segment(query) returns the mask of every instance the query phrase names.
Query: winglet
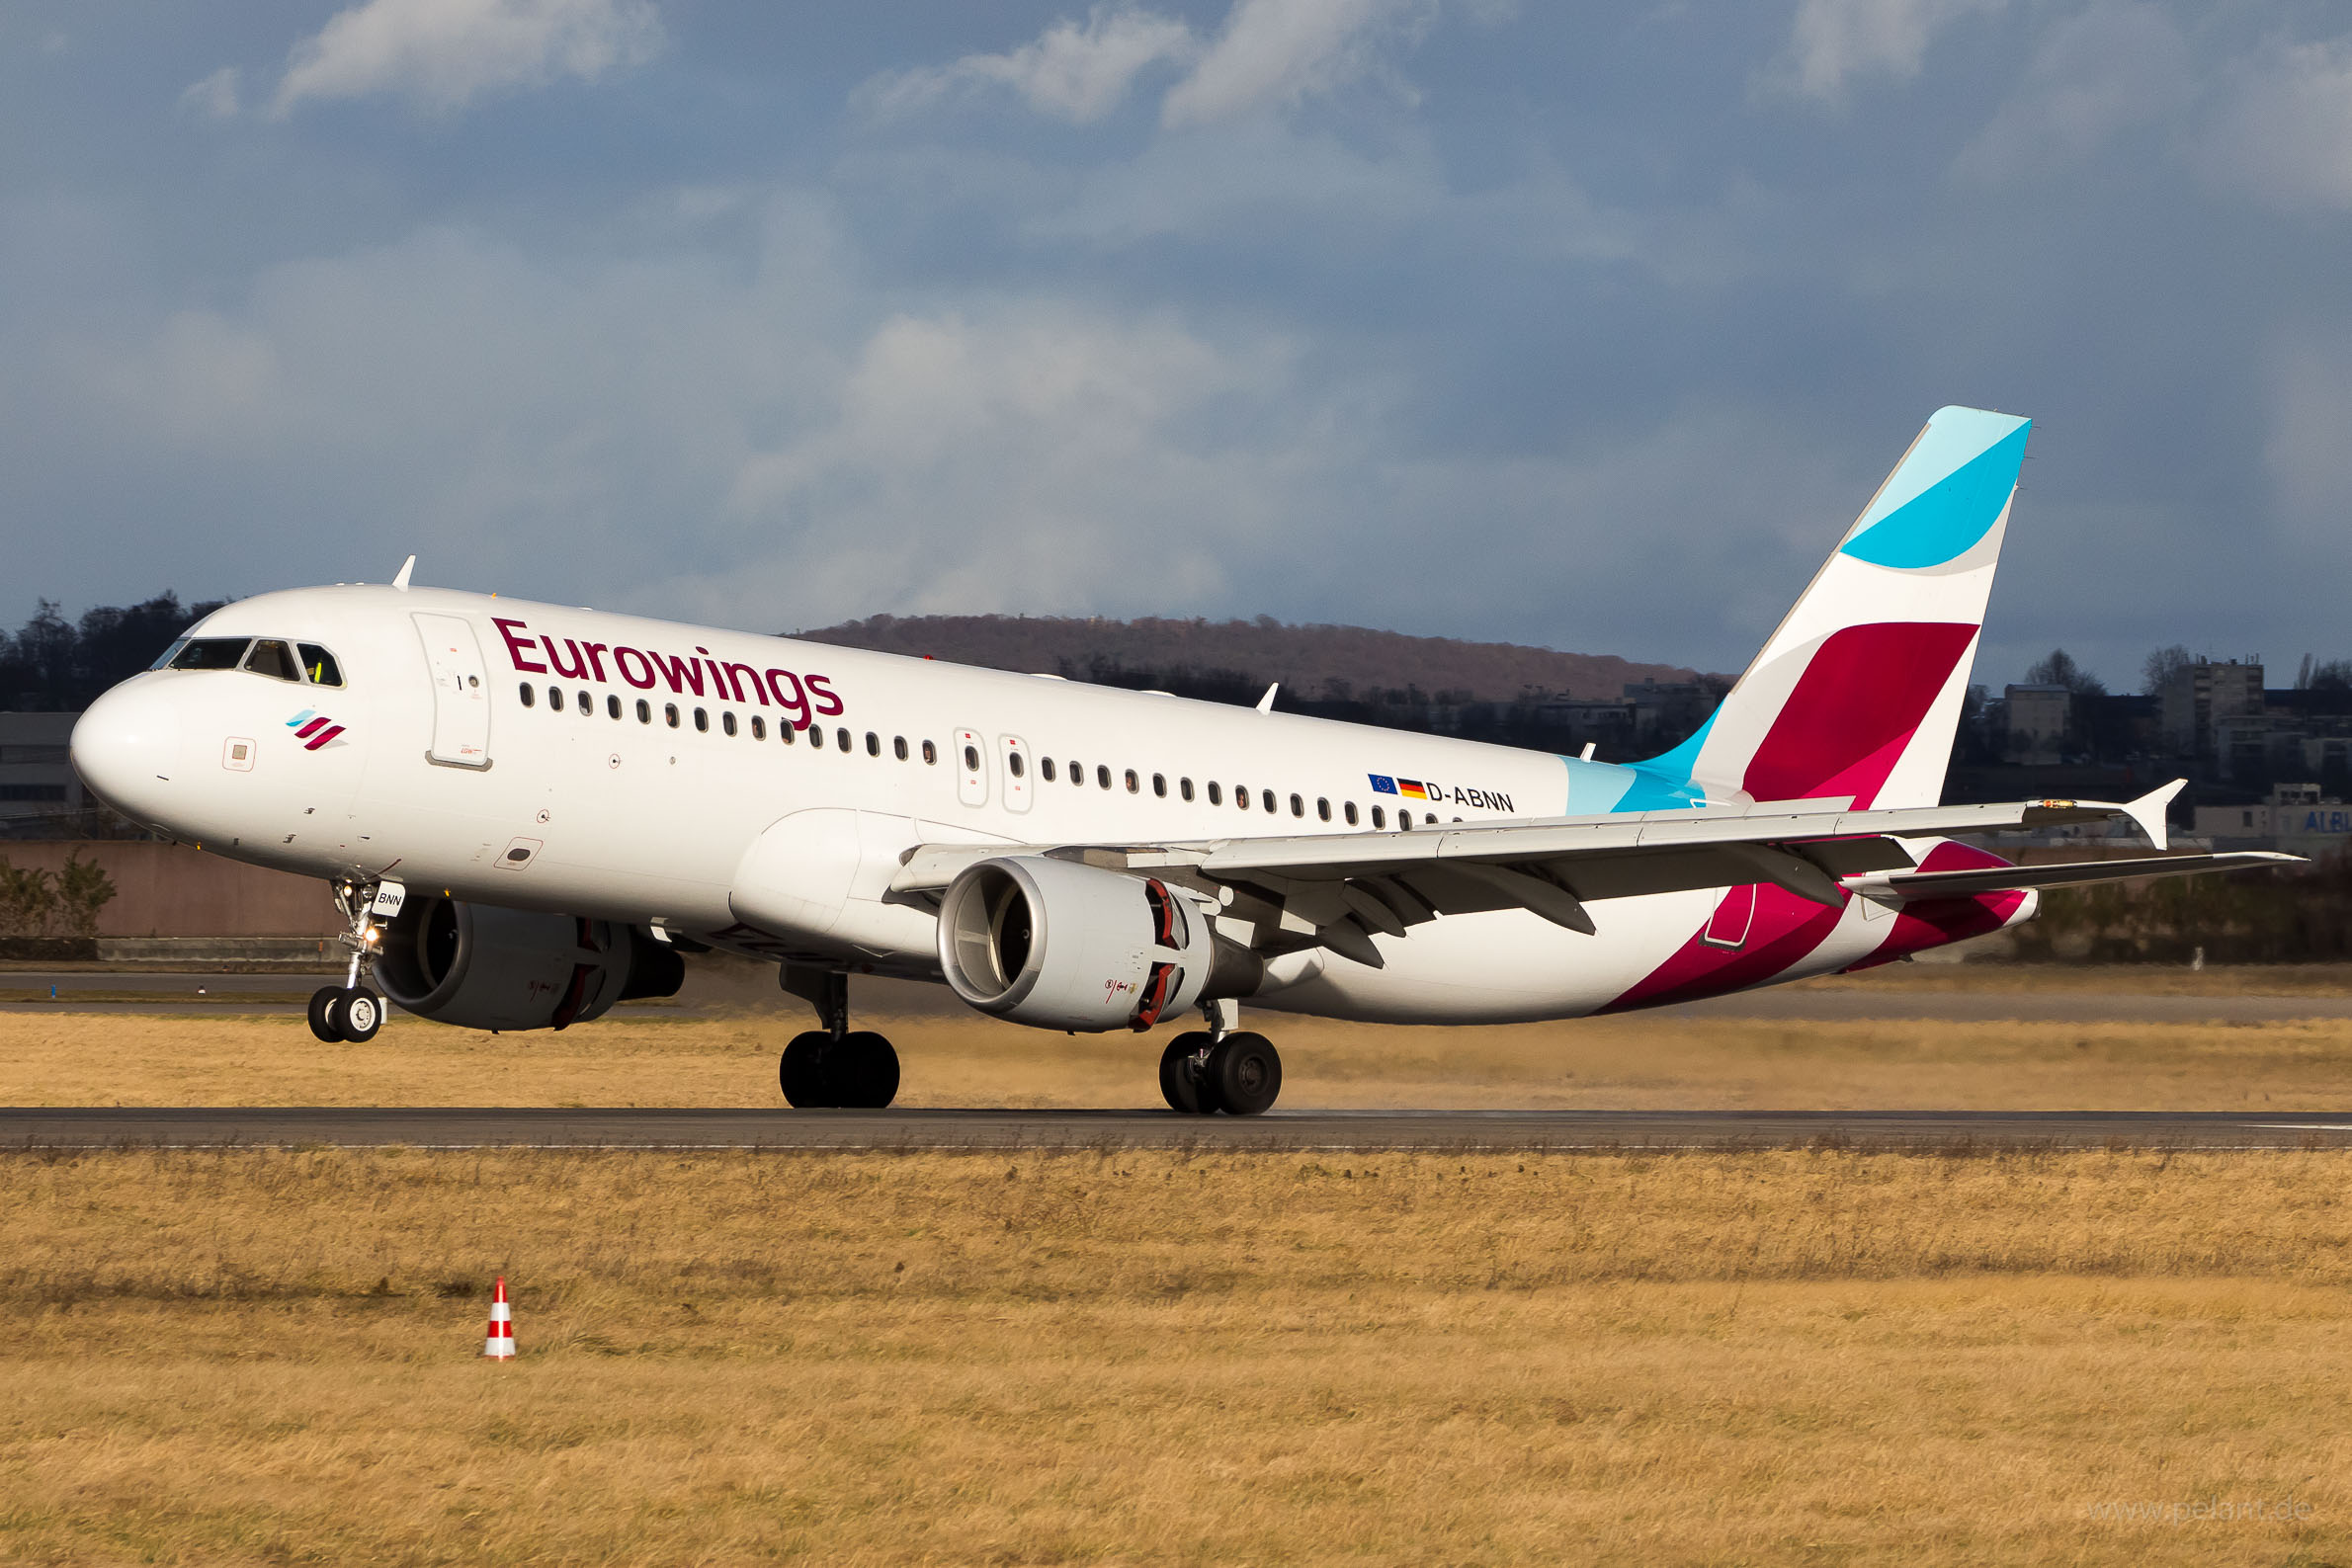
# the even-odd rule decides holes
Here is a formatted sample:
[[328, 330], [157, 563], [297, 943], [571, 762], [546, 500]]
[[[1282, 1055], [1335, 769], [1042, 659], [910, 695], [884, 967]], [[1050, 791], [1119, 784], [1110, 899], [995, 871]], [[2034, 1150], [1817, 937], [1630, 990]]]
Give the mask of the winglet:
[[2121, 811], [2137, 825], [2154, 848], [2161, 852], [2168, 849], [2166, 809], [2169, 803], [2185, 786], [2186, 779], [2178, 779], [2122, 806]]
[[1262, 714], [1271, 713], [1274, 700], [1279, 687], [1279, 683], [1274, 683], [1269, 686], [1265, 694], [1256, 705], [1256, 711]]
[[417, 557], [413, 553], [408, 556], [392, 581], [391, 586], [398, 590], [406, 591], [410, 583], [410, 579]]

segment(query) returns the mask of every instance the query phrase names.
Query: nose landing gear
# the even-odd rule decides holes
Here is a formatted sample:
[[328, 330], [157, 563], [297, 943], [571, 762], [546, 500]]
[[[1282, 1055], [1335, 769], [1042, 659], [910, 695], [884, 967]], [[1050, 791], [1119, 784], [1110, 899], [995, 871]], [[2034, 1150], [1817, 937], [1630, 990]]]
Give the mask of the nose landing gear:
[[880, 1032], [848, 1030], [847, 973], [786, 963], [779, 978], [783, 988], [814, 1005], [824, 1028], [797, 1035], [785, 1048], [779, 1063], [779, 1085], [788, 1104], [797, 1109], [884, 1109], [893, 1101], [901, 1078], [894, 1046]]
[[1158, 1072], [1163, 1095], [1171, 1109], [1183, 1114], [1261, 1114], [1272, 1107], [1279, 1095], [1283, 1075], [1279, 1053], [1265, 1035], [1233, 1029], [1234, 1013], [1228, 1002], [1213, 1001], [1203, 1004], [1213, 1030], [1181, 1033], [1164, 1049]]
[[350, 929], [337, 939], [352, 951], [346, 981], [342, 987], [325, 987], [314, 993], [306, 1010], [311, 1032], [323, 1042], [367, 1043], [378, 1032], [386, 1010], [383, 1000], [373, 988], [372, 969], [383, 933], [374, 920], [381, 883], [339, 879], [333, 885], [334, 895]]

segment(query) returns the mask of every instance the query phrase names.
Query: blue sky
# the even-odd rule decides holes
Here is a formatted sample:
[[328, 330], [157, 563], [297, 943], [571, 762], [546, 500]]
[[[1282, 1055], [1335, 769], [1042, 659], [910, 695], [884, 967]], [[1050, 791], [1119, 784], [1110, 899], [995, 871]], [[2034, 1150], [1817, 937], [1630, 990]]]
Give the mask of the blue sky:
[[1740, 668], [1935, 406], [1957, 401], [2032, 415], [2038, 425], [1977, 677], [1999, 683], [2059, 642], [2122, 690], [2156, 643], [2295, 660], [2352, 654], [2344, 565], [2352, 493], [2352, 32], [2340, 7], [1992, 0], [1806, 0], [1754, 6], [1542, 6], [1493, 0], [1242, 0], [1200, 5], [718, 6], [703, 0], [388, 0], [164, 7], [19, 0], [0, 16], [0, 619], [176, 589], [191, 597], [387, 575], [413, 549], [423, 581], [778, 630], [887, 611], [1281, 616]]

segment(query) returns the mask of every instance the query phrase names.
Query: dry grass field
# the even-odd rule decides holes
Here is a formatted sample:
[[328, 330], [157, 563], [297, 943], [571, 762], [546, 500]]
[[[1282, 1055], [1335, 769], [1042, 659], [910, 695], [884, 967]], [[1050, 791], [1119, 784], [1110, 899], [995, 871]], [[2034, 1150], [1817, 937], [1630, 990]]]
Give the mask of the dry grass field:
[[[916, 1156], [386, 1153], [0, 1155], [0, 1560], [34, 1563], [1521, 1563], [2282, 1564], [2352, 1561], [2352, 1161], [2342, 1154], [1896, 1156], [1815, 1151], [1667, 1157]], [[475, 1362], [489, 1279], [512, 1279], [520, 1361]]]
[[[1376, 1028], [1266, 1016], [1285, 1056], [1285, 1107], [1653, 1108], [2319, 1110], [2352, 1107], [2352, 1020], [2148, 1024], [1902, 1020], [1782, 1021], [1638, 1015], [1548, 1025], [1478, 1029]], [[0, 1015], [0, 1105], [764, 1106], [778, 1104], [774, 1058], [804, 1016], [775, 1010], [674, 1020], [629, 1012], [566, 1032], [492, 1035], [395, 1016], [369, 1046], [317, 1044], [298, 1016], [184, 1017], [75, 1013]], [[1072, 1037], [978, 1019], [926, 1016], [884, 1021], [904, 1063], [900, 1104], [919, 1106], [1156, 1107], [1159, 1035]]]
[[[1885, 1155], [1826, 1149], [1655, 1157], [1091, 1153], [966, 1155], [268, 1151], [0, 1155], [0, 1563], [1638, 1564], [2352, 1564], [2352, 1153]], [[1272, 1018], [1290, 1070], [1285, 1105], [2313, 1109], [2352, 1105], [2352, 1023], [1792, 1022], [1649, 1016], [1515, 1030], [1383, 1030]], [[768, 1105], [794, 1010], [722, 1006], [691, 1019], [638, 1010], [559, 1034], [486, 1035], [396, 1018], [371, 1046], [319, 1046], [296, 1016], [0, 1014], [0, 1104]], [[1068, 1038], [963, 1018], [893, 1019], [911, 1105], [1152, 1106], [1156, 1040]], [[2343, 994], [2347, 975], [2150, 972], [2121, 982], [2178, 995]], [[520, 1361], [476, 1361], [491, 1278], [513, 1281]], [[1992, 983], [1920, 966], [1890, 975], [1889, 993]]]

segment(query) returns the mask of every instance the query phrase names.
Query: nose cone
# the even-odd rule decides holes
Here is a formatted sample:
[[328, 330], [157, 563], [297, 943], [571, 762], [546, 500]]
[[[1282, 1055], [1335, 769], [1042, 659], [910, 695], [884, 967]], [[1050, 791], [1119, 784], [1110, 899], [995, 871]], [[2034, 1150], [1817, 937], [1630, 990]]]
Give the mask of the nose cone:
[[133, 678], [102, 695], [77, 721], [70, 738], [70, 759], [87, 787], [119, 811], [146, 823], [169, 823], [175, 777], [181, 770], [182, 729], [169, 676], [147, 675]]

